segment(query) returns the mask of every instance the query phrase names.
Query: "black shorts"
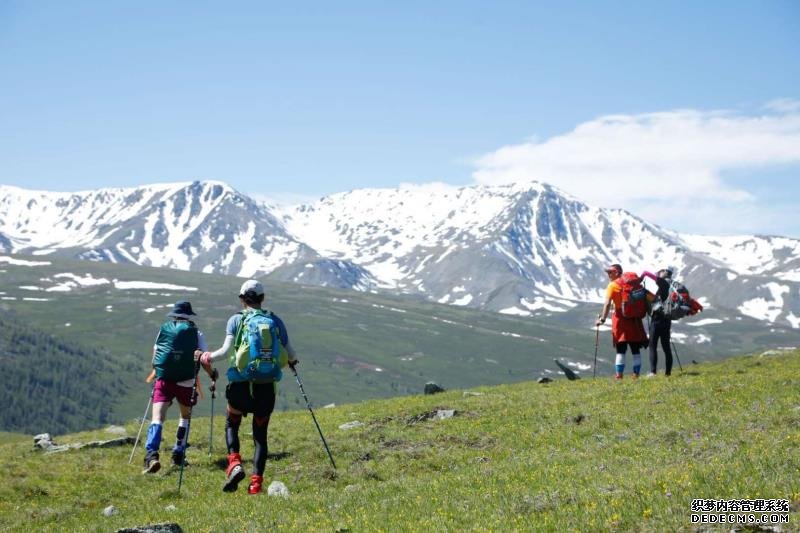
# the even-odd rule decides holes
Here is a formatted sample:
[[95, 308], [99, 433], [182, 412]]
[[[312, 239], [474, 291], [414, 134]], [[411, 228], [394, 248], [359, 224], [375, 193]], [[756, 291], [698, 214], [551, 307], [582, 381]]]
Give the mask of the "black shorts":
[[639, 342], [637, 343], [620, 342], [616, 344], [616, 350], [618, 354], [626, 354], [629, 345], [631, 349], [631, 353], [635, 355], [640, 353], [641, 348], [647, 346], [647, 344], [643, 344]]
[[267, 383], [233, 382], [227, 384], [226, 391], [226, 398], [230, 406], [244, 414], [252, 413], [256, 416], [264, 417], [270, 415], [274, 409], [276, 396], [275, 383]]

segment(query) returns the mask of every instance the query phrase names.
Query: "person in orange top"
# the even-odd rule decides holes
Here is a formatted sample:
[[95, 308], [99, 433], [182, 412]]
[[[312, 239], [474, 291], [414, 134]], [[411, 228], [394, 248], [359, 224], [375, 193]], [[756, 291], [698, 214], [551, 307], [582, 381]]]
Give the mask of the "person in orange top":
[[616, 349], [615, 372], [615, 379], [622, 380], [625, 364], [625, 358], [628, 346], [630, 346], [633, 358], [633, 378], [638, 379], [641, 367], [641, 348], [648, 346], [648, 340], [641, 318], [627, 318], [622, 315], [622, 286], [618, 280], [623, 272], [621, 265], [612, 263], [606, 270], [610, 282], [607, 287], [605, 300], [603, 309], [596, 322], [596, 326], [605, 323], [613, 302], [614, 310], [612, 317], [612, 343]]

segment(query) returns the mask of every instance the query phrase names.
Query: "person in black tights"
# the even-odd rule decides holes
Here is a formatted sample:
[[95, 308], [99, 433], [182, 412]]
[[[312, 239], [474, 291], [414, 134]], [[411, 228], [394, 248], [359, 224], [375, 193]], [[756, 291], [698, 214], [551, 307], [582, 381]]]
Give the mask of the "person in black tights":
[[665, 375], [670, 377], [671, 373], [673, 360], [671, 346], [671, 319], [665, 315], [663, 304], [669, 296], [674, 267], [666, 267], [654, 275], [649, 272], [645, 272], [641, 275], [649, 277], [655, 281], [658, 287], [653, 304], [649, 327], [649, 349], [650, 371], [647, 377], [657, 376], [657, 346], [660, 341], [665, 357]]
[[288, 364], [293, 368], [298, 362], [296, 353], [289, 340], [285, 324], [278, 316], [262, 308], [265, 297], [265, 292], [262, 284], [256, 280], [248, 280], [240, 287], [239, 298], [243, 311], [230, 317], [226, 326], [226, 335], [223, 346], [214, 352], [194, 352], [201, 364], [208, 369], [216, 361], [224, 359], [233, 346], [228, 374], [229, 383], [226, 389], [226, 397], [228, 401], [225, 433], [228, 452], [228, 465], [226, 469], [226, 477], [222, 490], [227, 493], [236, 491], [239, 483], [245, 476], [240, 453], [239, 428], [243, 417], [249, 413], [253, 414], [252, 431], [254, 446], [253, 471], [248, 489], [248, 494], [257, 494], [261, 492], [268, 450], [267, 443], [268, 426], [275, 404], [277, 382], [273, 379], [249, 381], [239, 379], [239, 372], [234, 372], [232, 377], [231, 370], [237, 370], [236, 354], [248, 335], [245, 330], [249, 320], [256, 314], [268, 315], [278, 328], [278, 340], [288, 354]]

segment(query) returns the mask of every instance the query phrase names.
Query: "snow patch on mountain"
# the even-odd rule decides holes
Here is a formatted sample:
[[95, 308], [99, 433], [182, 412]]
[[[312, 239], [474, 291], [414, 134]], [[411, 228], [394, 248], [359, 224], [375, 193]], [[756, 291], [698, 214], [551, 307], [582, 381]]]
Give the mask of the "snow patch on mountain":
[[796, 282], [800, 282], [800, 270], [793, 270], [791, 271], [775, 273], [775, 277], [781, 281]]
[[121, 290], [141, 290], [160, 289], [182, 291], [189, 291], [193, 292], [199, 289], [196, 287], [185, 286], [165, 283], [160, 283], [144, 281], [122, 281], [114, 280], [114, 288]]
[[780, 268], [785, 264], [785, 259], [800, 257], [800, 241], [783, 237], [759, 236], [712, 236], [690, 235], [685, 234], [680, 237], [691, 250], [705, 255], [738, 274], [758, 274]]
[[14, 258], [7, 256], [0, 256], [0, 263], [5, 263], [10, 265], [23, 266], [45, 266], [53, 264], [48, 261], [35, 261], [23, 260]]
[[708, 319], [703, 319], [692, 322], [685, 322], [684, 325], [689, 326], [698, 327], [724, 323], [723, 320], [711, 318], [706, 318]]
[[762, 289], [767, 289], [770, 297], [761, 297], [748, 300], [738, 307], [739, 311], [743, 314], [761, 320], [765, 320], [770, 322], [774, 322], [783, 310], [783, 295], [790, 293], [790, 289], [787, 285], [782, 285], [772, 282], [761, 286]]

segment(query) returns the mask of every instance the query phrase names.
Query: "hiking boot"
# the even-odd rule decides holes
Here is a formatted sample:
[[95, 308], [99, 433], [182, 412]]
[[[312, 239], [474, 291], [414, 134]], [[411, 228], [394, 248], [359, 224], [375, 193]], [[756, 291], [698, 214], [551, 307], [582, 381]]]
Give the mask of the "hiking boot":
[[261, 475], [253, 474], [251, 476], [251, 480], [248, 489], [248, 494], [252, 494], [254, 495], [260, 493], [262, 489], [263, 478]]
[[634, 373], [632, 374], [631, 375], [631, 379], [635, 380], [639, 378], [639, 374], [638, 373]]
[[614, 380], [617, 381], [621, 381], [623, 378], [623, 374], [621, 373], [616, 373], [614, 377]]
[[142, 474], [153, 474], [160, 470], [161, 465], [159, 459], [159, 454], [156, 452], [146, 454], [144, 461], [144, 469], [142, 470]]
[[183, 466], [188, 466], [188, 462], [186, 462], [184, 452], [177, 450], [173, 450], [171, 458], [173, 465], [178, 467]]
[[223, 488], [223, 492], [233, 492], [237, 490], [239, 482], [245, 477], [245, 473], [241, 465], [241, 458], [239, 453], [232, 453], [228, 455], [228, 466], [226, 470], [226, 479]]

